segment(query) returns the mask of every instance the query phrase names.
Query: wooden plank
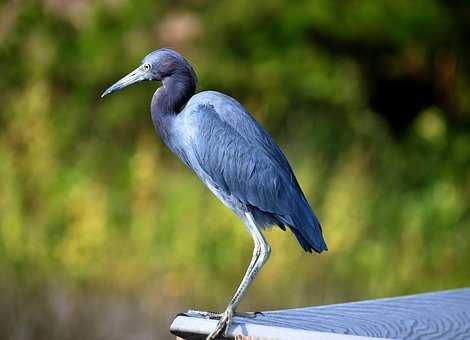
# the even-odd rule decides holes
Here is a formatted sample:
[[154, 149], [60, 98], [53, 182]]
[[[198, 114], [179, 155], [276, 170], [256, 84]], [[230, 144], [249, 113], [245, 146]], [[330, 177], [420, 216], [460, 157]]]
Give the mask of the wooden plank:
[[[470, 339], [470, 288], [374, 300], [324, 306], [265, 312], [255, 318], [236, 317], [229, 333], [232, 339], [235, 335], [251, 336], [255, 338], [272, 339], [361, 339], [356, 336], [367, 338], [398, 339]], [[170, 329], [172, 333], [185, 339], [203, 339], [206, 334], [215, 327], [216, 320], [209, 320], [189, 315], [182, 314], [175, 319]]]

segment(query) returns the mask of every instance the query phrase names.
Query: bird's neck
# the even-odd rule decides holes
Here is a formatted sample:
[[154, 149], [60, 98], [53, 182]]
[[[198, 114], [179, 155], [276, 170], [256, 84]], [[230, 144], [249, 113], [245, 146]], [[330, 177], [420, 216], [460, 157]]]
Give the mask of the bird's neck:
[[195, 92], [196, 84], [195, 80], [191, 74], [183, 72], [177, 73], [169, 77], [163, 79], [161, 87], [157, 89], [152, 99], [152, 108], [151, 106], [152, 115], [163, 115], [179, 113], [187, 102]]
[[152, 121], [156, 130], [160, 135], [165, 144], [172, 150], [174, 147], [174, 141], [172, 135], [172, 127], [177, 116], [177, 115], [192, 96], [194, 94], [196, 86], [196, 79], [190, 74], [183, 73], [179, 74], [175, 74], [169, 77], [163, 79], [162, 85], [155, 93], [152, 99], [151, 108]]

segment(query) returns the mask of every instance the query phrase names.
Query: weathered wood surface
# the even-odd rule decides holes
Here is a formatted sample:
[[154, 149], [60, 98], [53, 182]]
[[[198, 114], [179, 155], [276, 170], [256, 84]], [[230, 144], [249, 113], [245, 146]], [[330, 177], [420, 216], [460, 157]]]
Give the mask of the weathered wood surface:
[[[398, 297], [332, 305], [266, 312], [253, 318], [236, 317], [229, 331], [231, 338], [237, 335], [251, 336], [255, 338], [272, 339], [349, 339], [354, 340], [363, 338], [401, 339], [441, 339], [470, 340], [470, 288]], [[172, 333], [185, 339], [202, 339], [215, 327], [216, 321], [180, 314], [174, 321], [170, 329]]]

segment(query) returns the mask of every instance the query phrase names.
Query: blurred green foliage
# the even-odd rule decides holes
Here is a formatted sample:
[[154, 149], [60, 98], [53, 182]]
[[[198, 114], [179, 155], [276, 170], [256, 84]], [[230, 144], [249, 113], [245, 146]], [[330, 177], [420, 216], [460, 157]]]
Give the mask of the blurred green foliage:
[[470, 76], [469, 59], [470, 7], [467, 3], [432, 0], [289, 1], [124, 1], [48, 0], [40, 1], [7, 1], [0, 5], [0, 302], [1, 338], [76, 338], [87, 327], [86, 338], [127, 338], [138, 333], [145, 339], [166, 336], [166, 323], [177, 310], [191, 308], [222, 310], [236, 287], [251, 256], [251, 242], [242, 225], [155, 137], [149, 114], [150, 97], [158, 84], [144, 83], [101, 101], [98, 95], [108, 85], [135, 67], [148, 51], [170, 45], [192, 60], [199, 77], [199, 90], [215, 89], [236, 97], [274, 135], [290, 159], [305, 192], [323, 224], [330, 251], [317, 257], [303, 253], [292, 235], [276, 230], [267, 234], [274, 253], [243, 302], [242, 309], [274, 309], [458, 287], [470, 284], [470, 207]]

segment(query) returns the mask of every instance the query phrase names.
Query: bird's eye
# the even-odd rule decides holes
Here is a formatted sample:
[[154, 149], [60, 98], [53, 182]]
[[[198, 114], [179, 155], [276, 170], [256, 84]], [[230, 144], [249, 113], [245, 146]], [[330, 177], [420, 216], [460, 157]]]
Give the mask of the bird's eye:
[[149, 70], [151, 69], [151, 65], [148, 63], [147, 63], [143, 65], [144, 70], [148, 71]]

